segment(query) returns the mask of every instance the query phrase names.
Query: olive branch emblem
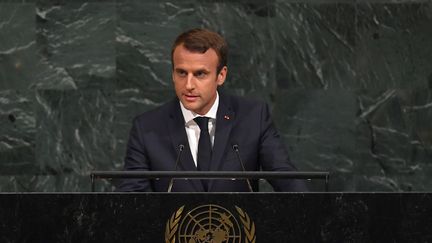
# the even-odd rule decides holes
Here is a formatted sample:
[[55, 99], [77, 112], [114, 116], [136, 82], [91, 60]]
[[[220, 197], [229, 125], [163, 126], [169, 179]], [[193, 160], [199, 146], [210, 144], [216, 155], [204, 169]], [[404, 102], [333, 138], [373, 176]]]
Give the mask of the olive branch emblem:
[[236, 206], [235, 207], [240, 216], [240, 219], [243, 225], [243, 229], [246, 237], [245, 242], [246, 243], [255, 243], [256, 239], [255, 232], [255, 226], [254, 222], [250, 220], [250, 218], [246, 212], [245, 212], [240, 208]]
[[[165, 243], [176, 243], [176, 234], [179, 229], [180, 231], [184, 222], [180, 223], [184, 209], [185, 205], [183, 205], [174, 212], [169, 219], [166, 224], [165, 235]], [[256, 229], [254, 223], [246, 212], [242, 209], [234, 205], [238, 214], [238, 218], [239, 218], [243, 227], [244, 236], [244, 243], [256, 243]], [[220, 219], [222, 224], [229, 222], [229, 226], [233, 227], [233, 225], [229, 219], [229, 217], [234, 217], [228, 210], [228, 214], [221, 214]], [[216, 242], [221, 242], [222, 238], [217, 234], [219, 229], [211, 229], [209, 232], [211, 232], [212, 243], [214, 239]], [[183, 236], [181, 233], [179, 240], [181, 240]], [[189, 242], [196, 242], [191, 238]], [[240, 226], [236, 223], [239, 230], [241, 230]], [[216, 205], [203, 205], [206, 206], [218, 206]], [[205, 229], [203, 233], [209, 233]], [[229, 234], [228, 231], [224, 233]], [[196, 231], [194, 234], [198, 234]], [[188, 215], [191, 213], [189, 211]], [[197, 208], [204, 207], [202, 206]], [[241, 238], [238, 239], [241, 240]]]
[[183, 211], [184, 207], [184, 205], [178, 209], [175, 213], [173, 213], [170, 219], [167, 223], [166, 225], [165, 236], [165, 242], [168, 243], [175, 243], [176, 238], [175, 235], [175, 234], [178, 228], [179, 222], [181, 218], [181, 215]]

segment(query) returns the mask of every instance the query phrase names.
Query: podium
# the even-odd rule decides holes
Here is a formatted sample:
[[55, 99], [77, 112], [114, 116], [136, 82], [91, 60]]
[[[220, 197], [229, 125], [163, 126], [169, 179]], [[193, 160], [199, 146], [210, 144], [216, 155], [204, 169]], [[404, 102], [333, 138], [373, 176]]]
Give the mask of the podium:
[[[191, 242], [192, 237], [200, 237], [204, 233], [212, 233], [214, 237], [229, 237], [225, 242], [332, 242], [432, 242], [432, 195], [428, 193], [1, 193], [0, 198], [0, 238], [2, 242], [164, 242]], [[211, 222], [212, 232], [198, 231], [201, 224], [205, 226], [205, 222]]]

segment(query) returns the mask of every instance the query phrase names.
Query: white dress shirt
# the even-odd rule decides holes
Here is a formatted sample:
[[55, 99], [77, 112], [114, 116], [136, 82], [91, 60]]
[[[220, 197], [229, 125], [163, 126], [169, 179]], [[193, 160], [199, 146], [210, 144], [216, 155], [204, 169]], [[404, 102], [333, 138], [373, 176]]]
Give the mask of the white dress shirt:
[[208, 112], [204, 115], [200, 115], [192, 111], [186, 109], [180, 101], [181, 110], [185, 121], [185, 128], [188, 140], [189, 145], [195, 165], [197, 166], [197, 161], [198, 145], [200, 134], [200, 129], [196, 122], [192, 119], [202, 116], [209, 118], [208, 129], [210, 134], [210, 138], [212, 146], [214, 145], [215, 132], [216, 128], [216, 116], [219, 103], [219, 96], [217, 92], [216, 100]]

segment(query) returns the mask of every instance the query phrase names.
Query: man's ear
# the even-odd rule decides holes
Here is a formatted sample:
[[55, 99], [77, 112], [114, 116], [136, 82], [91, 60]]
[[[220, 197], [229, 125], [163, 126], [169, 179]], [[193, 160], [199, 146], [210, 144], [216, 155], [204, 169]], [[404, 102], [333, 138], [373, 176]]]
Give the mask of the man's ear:
[[220, 86], [224, 83], [227, 75], [227, 66], [224, 66], [220, 71], [218, 74], [217, 79], [217, 84]]

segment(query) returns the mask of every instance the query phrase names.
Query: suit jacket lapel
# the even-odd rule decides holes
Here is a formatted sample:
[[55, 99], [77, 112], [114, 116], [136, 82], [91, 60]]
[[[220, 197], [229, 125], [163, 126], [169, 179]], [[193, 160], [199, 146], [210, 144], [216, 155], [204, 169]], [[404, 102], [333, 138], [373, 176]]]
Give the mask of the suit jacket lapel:
[[[197, 169], [193, 161], [193, 157], [192, 157], [185, 129], [185, 122], [183, 117], [178, 99], [174, 99], [172, 102], [172, 107], [170, 115], [169, 128], [172, 144], [176, 152], [178, 153], [178, 148], [181, 143], [185, 146], [178, 166], [180, 170], [189, 171], [196, 171]], [[203, 185], [200, 180], [193, 179], [188, 181], [195, 187], [196, 191], [204, 191]]]
[[[235, 118], [235, 114], [231, 107], [231, 105], [227, 97], [220, 93], [219, 92], [220, 96], [219, 105], [216, 117], [216, 127], [214, 143], [213, 148], [212, 158], [210, 168], [211, 171], [218, 171], [222, 164], [222, 158], [226, 148], [227, 148], [227, 144]], [[211, 180], [209, 184], [209, 190], [211, 189], [214, 180]]]

